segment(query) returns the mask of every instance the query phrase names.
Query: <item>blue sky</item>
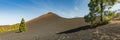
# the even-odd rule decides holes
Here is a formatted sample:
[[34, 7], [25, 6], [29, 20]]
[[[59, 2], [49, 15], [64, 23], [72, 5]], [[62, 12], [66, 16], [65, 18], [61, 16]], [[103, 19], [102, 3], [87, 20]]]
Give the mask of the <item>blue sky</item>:
[[[79, 17], [83, 17], [83, 16], [88, 14], [89, 12], [88, 3], [91, 1], [89, 0], [0, 0], [0, 17], [1, 21], [0, 19], [0, 25], [6, 25], [18, 23], [22, 20], [20, 19], [23, 18], [27, 21], [39, 16], [43, 15], [49, 12], [53, 12], [62, 17], [69, 18]], [[115, 10], [120, 9], [120, 4], [116, 4], [113, 8], [113, 10]]]

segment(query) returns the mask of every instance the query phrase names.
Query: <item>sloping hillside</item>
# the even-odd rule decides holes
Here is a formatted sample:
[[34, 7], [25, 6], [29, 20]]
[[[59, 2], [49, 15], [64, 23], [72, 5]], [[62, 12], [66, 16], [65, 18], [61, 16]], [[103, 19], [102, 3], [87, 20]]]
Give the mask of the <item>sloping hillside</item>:
[[[39, 29], [43, 27], [49, 28], [50, 26], [51, 30], [55, 31], [54, 30], [54, 29], [61, 30], [66, 30], [70, 28], [68, 27], [72, 28], [73, 26], [73, 28], [77, 27], [81, 25], [81, 26], [85, 24], [83, 18], [78, 18], [68, 19], [60, 17], [57, 15], [51, 12], [49, 12], [49, 13], [36, 18], [27, 22], [28, 28], [29, 26], [31, 30], [34, 29], [38, 28]], [[48, 30], [48, 29], [47, 28], [47, 30]]]
[[21, 33], [16, 33], [17, 31], [5, 33], [0, 35], [0, 38], [2, 38], [2, 40], [8, 40], [6, 39], [13, 40], [27, 40], [31, 38], [33, 38], [39, 35], [40, 35], [41, 38], [43, 38], [47, 36], [48, 37], [56, 34], [57, 33], [67, 30], [74, 28], [78, 28], [77, 27], [85, 25], [84, 19], [82, 18], [74, 18], [68, 19], [60, 17], [57, 15], [51, 12], [50, 12], [46, 14], [38, 17], [29, 21], [26, 23], [28, 28], [26, 29], [28, 29], [27, 32]]
[[[83, 18], [70, 18], [72, 19], [63, 18], [51, 12], [49, 12], [49, 13], [38, 17], [31, 20], [27, 22], [26, 21], [28, 31], [27, 29], [27, 31], [22, 33], [18, 33], [17, 31], [9, 32], [1, 34], [0, 35], [0, 40], [120, 40], [120, 23], [116, 23], [118, 24], [114, 23], [105, 25], [92, 27], [89, 25], [88, 25], [85, 23]], [[116, 18], [118, 18], [117, 16]]]

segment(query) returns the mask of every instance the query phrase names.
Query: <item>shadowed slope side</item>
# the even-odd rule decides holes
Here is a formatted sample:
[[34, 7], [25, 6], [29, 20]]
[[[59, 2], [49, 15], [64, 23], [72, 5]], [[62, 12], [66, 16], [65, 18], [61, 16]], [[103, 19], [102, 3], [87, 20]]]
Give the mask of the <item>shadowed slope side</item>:
[[104, 26], [102, 25], [98, 25], [94, 26], [88, 25], [84, 25], [86, 26], [81, 26], [77, 28], [72, 29], [65, 31], [57, 33], [58, 34], [65, 34], [78, 32], [83, 30], [94, 29], [100, 26]]

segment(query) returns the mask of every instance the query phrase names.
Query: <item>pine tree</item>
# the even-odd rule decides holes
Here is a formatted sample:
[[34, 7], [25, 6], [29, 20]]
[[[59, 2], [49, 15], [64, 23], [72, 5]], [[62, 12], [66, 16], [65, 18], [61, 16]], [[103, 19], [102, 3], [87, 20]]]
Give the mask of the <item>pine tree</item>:
[[21, 32], [25, 32], [26, 30], [26, 25], [23, 17], [19, 26], [19, 31]]
[[[103, 21], [107, 20], [103, 17], [107, 15], [104, 14], [109, 14], [111, 12], [109, 12], [112, 7], [115, 3], [117, 3], [118, 0], [90, 0], [90, 3], [88, 4], [90, 12], [89, 14], [84, 17], [86, 23], [87, 22], [91, 24], [95, 24], [96, 25], [100, 23], [100, 24], [103, 23], [105, 22]], [[104, 12], [109, 11], [106, 13]], [[113, 13], [112, 10], [111, 13]], [[115, 13], [115, 12], [114, 11], [114, 13]], [[112, 17], [112, 16], [111, 15], [111, 17]]]

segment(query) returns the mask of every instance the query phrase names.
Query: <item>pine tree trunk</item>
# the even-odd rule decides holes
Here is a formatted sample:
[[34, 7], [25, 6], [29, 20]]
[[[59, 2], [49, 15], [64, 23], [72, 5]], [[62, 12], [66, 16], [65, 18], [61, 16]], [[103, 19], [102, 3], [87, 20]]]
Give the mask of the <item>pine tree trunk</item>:
[[100, 21], [103, 22], [103, 5], [102, 0], [100, 5], [101, 7], [100, 17]]
[[103, 22], [103, 12], [101, 12], [100, 21]]

